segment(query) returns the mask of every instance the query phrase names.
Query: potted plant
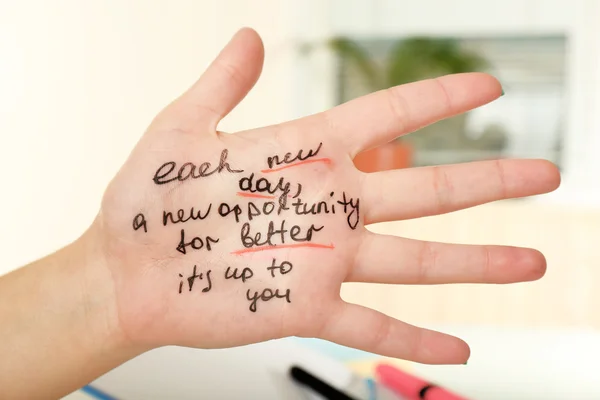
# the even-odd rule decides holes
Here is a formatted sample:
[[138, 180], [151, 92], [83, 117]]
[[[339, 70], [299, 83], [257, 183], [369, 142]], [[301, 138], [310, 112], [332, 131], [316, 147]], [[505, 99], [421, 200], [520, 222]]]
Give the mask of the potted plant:
[[[462, 47], [457, 39], [443, 39], [416, 37], [383, 42], [362, 43], [347, 37], [336, 37], [327, 41], [326, 45], [338, 58], [340, 69], [340, 79], [354, 79], [354, 92], [349, 92], [348, 85], [340, 84], [338, 103], [341, 103], [363, 94], [407, 83], [448, 74], [479, 71], [488, 67], [487, 61], [478, 54]], [[414, 148], [420, 137], [427, 140], [428, 134], [407, 136], [393, 140], [389, 143], [361, 153], [354, 158], [355, 166], [365, 172], [372, 172], [391, 169], [405, 168], [412, 165]], [[465, 131], [465, 115], [438, 122], [435, 129], [428, 128], [431, 135], [444, 130], [442, 125], [455, 131]]]

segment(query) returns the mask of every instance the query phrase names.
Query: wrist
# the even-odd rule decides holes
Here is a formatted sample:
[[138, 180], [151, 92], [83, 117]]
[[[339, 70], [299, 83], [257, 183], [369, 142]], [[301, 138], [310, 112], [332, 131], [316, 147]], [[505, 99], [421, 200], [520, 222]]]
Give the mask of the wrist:
[[77, 279], [81, 294], [80, 303], [84, 325], [90, 334], [91, 344], [105, 355], [111, 357], [122, 357], [128, 355], [132, 358], [150, 349], [147, 347], [143, 347], [131, 339], [122, 328], [118, 310], [114, 279], [109, 266], [110, 259], [106, 253], [99, 228], [95, 222], [79, 239], [63, 249], [77, 262], [69, 262], [65, 264], [75, 269], [71, 271]]
[[11, 398], [59, 398], [90, 382], [112, 369], [147, 350], [135, 345], [121, 332], [114, 294], [114, 284], [101, 251], [93, 226], [79, 239], [55, 253], [0, 278], [0, 342], [6, 351], [2, 354], [3, 361], [0, 365], [0, 386], [3, 394]]

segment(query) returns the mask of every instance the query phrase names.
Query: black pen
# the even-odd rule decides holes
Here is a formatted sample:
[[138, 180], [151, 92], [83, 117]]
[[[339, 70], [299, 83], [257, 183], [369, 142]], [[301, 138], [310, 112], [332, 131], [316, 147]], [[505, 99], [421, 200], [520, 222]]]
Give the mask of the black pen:
[[290, 374], [293, 380], [303, 385], [307, 386], [322, 396], [329, 400], [358, 400], [335, 388], [313, 375], [301, 368], [293, 365], [290, 370]]

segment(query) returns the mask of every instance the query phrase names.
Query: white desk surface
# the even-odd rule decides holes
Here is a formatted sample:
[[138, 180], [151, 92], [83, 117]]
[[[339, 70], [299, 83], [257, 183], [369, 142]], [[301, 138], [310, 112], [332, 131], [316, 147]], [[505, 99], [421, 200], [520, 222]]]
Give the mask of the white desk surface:
[[[521, 400], [534, 399], [554, 400], [573, 399], [600, 399], [600, 333], [580, 330], [546, 330], [542, 331], [486, 328], [452, 328], [444, 327], [443, 331], [461, 336], [471, 345], [472, 355], [467, 366], [431, 366], [416, 364], [409, 365], [412, 372], [441, 384], [473, 399], [498, 400], [517, 399]], [[98, 379], [93, 385], [123, 400], [146, 399], [303, 399], [301, 392], [284, 377], [286, 369], [292, 362], [325, 364], [340, 365], [330, 355], [342, 361], [368, 360], [374, 356], [320, 343], [290, 338], [245, 347], [221, 350], [199, 350], [171, 347], [154, 350], [127, 363]], [[77, 395], [73, 394], [64, 399], [75, 400]]]

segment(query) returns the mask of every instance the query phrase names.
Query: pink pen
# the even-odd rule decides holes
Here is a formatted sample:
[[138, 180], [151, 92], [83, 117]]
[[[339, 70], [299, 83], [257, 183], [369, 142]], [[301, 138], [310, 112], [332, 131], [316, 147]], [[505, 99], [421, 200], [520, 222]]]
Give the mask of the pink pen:
[[468, 400], [451, 392], [443, 388], [402, 371], [390, 365], [380, 364], [375, 369], [377, 377], [381, 383], [396, 392], [396, 393], [409, 399], [438, 400]]

